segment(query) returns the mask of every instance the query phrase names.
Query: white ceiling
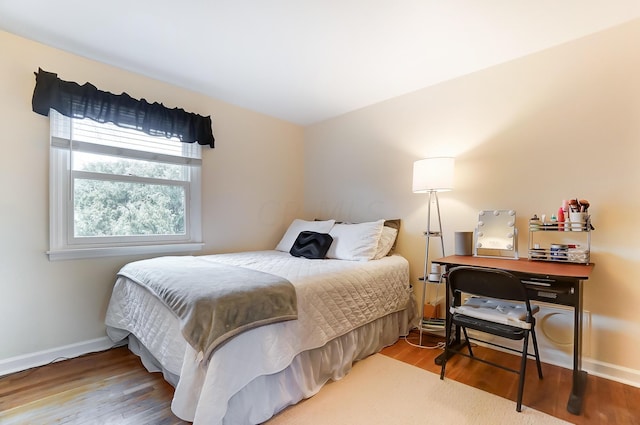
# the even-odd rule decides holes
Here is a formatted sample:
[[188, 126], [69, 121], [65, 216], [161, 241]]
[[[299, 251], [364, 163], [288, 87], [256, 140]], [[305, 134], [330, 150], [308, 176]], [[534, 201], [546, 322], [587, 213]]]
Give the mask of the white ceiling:
[[572, 40], [640, 17], [640, 0], [208, 0], [112, 0], [104, 2], [85, 0], [0, 0], [0, 29], [80, 55], [193, 90], [230, 103], [302, 125], [307, 125]]

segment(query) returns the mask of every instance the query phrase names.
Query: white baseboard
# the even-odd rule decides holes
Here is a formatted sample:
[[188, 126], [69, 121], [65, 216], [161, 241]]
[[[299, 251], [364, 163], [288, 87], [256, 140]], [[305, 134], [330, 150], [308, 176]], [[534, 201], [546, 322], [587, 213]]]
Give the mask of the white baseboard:
[[0, 360], [0, 376], [2, 376], [40, 366], [94, 352], [103, 351], [112, 348], [115, 344], [108, 336], [99, 338], [37, 352]]
[[[0, 377], [13, 373], [94, 352], [104, 351], [115, 346], [121, 345], [126, 342], [115, 343], [107, 336], [99, 338], [42, 351], [0, 360]], [[592, 375], [640, 388], [640, 371], [608, 363], [598, 361], [587, 357], [583, 357], [583, 369]], [[545, 362], [569, 369], [572, 369], [571, 358], [566, 357], [564, 353], [553, 352], [553, 350], [541, 350], [541, 356]]]
[[[640, 370], [637, 370], [613, 364], [599, 361], [583, 355], [582, 360], [582, 369], [589, 374], [613, 381], [640, 388]], [[573, 361], [572, 354], [546, 347], [540, 347], [541, 362], [569, 369], [573, 369]], [[496, 346], [486, 344], [479, 342], [475, 342], [479, 345], [512, 354], [514, 353]], [[499, 341], [515, 349], [521, 348], [521, 344], [508, 344], [512, 341]], [[531, 343], [529, 346], [529, 352], [533, 353]], [[475, 331], [471, 331], [469, 335], [474, 335]]]
[[[583, 356], [582, 361], [582, 369], [589, 374], [613, 381], [640, 388], [640, 371], [596, 360]], [[566, 357], [565, 353], [559, 353], [552, 350], [545, 350], [541, 349], [540, 355], [543, 363], [548, 363], [568, 369], [572, 369], [572, 357]]]
[[633, 369], [624, 367], [587, 358], [583, 358], [583, 369], [592, 375], [640, 388], [640, 371]]

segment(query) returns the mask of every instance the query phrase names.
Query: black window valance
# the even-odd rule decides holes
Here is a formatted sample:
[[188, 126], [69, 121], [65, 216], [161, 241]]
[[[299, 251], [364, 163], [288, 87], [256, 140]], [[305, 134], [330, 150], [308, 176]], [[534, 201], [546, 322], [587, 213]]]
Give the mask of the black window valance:
[[177, 137], [183, 142], [214, 146], [211, 116], [205, 117], [176, 108], [170, 109], [157, 102], [150, 104], [145, 99], [137, 100], [125, 93], [119, 95], [99, 90], [93, 85], [89, 83], [81, 84], [60, 80], [56, 74], [40, 70], [36, 74], [36, 83], [32, 100], [32, 108], [34, 112], [48, 117], [50, 108], [65, 116], [75, 118], [88, 118], [98, 122], [110, 122], [122, 127], [136, 129], [155, 136]]

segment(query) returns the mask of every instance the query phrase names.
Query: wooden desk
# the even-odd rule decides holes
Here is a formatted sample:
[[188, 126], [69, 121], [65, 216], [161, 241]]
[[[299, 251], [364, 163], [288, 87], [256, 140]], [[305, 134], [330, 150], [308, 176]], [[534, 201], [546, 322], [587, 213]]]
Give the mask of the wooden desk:
[[[571, 393], [568, 400], [567, 409], [570, 413], [577, 415], [581, 414], [584, 391], [586, 384], [587, 374], [582, 368], [582, 325], [583, 295], [582, 282], [588, 279], [595, 264], [578, 264], [536, 261], [525, 259], [508, 259], [467, 256], [454, 256], [444, 257], [431, 262], [444, 265], [447, 271], [451, 268], [457, 266], [472, 266], [498, 269], [510, 272], [519, 277], [527, 288], [530, 299], [555, 304], [569, 306], [574, 309], [573, 378]], [[456, 331], [456, 342], [460, 343], [460, 333]], [[450, 294], [447, 288], [447, 309], [449, 304]], [[440, 355], [435, 362], [441, 365], [442, 359]]]

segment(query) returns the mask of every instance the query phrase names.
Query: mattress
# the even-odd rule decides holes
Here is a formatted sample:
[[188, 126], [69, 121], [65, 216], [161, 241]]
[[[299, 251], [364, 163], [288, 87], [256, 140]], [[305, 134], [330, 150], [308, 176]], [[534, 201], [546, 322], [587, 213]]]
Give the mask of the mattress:
[[253, 252], [199, 256], [204, 260], [267, 272], [287, 279], [295, 286], [298, 305], [298, 319], [259, 327], [240, 334], [216, 350], [206, 363], [182, 338], [177, 320], [164, 305], [144, 288], [123, 277], [117, 279], [109, 305], [106, 318], [108, 333], [115, 341], [131, 335], [130, 340], [141, 345], [137, 348], [149, 369], [161, 371], [176, 388], [171, 410], [179, 417], [197, 424], [261, 423], [283, 408], [315, 393], [327, 379], [338, 379], [348, 372], [353, 361], [370, 354], [393, 342], [410, 328], [412, 302], [407, 261], [402, 256], [394, 255], [367, 262], [336, 260], [311, 260], [295, 257], [281, 251], [257, 251]]

